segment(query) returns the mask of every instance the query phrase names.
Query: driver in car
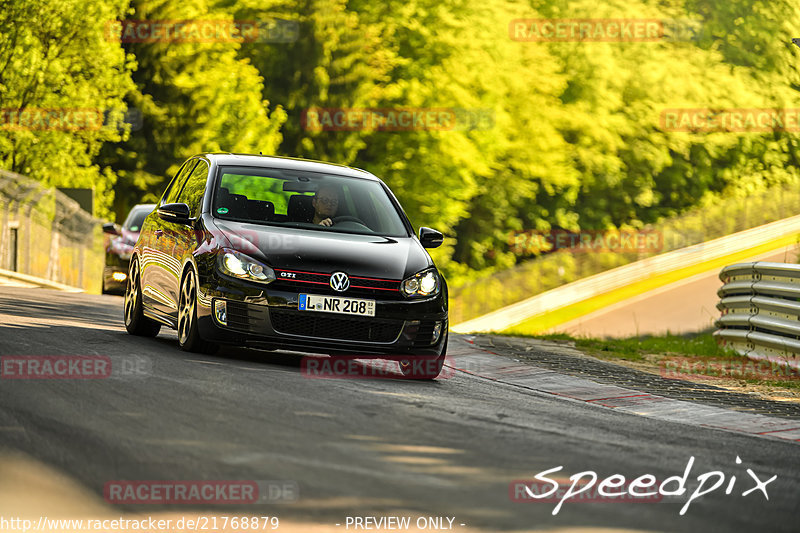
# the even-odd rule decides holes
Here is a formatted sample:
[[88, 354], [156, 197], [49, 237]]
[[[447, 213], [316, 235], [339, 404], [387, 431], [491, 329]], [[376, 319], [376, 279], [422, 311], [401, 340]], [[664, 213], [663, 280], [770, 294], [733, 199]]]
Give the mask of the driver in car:
[[339, 201], [338, 192], [335, 187], [327, 185], [322, 185], [318, 190], [312, 200], [312, 205], [315, 211], [312, 223], [325, 226], [333, 226], [332, 218], [335, 217], [338, 207]]

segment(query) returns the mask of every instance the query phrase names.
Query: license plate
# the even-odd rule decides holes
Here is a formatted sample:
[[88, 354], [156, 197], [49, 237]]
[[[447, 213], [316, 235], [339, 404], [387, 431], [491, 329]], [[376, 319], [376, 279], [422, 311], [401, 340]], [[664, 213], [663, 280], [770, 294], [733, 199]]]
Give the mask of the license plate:
[[301, 311], [318, 311], [360, 316], [375, 316], [375, 302], [374, 300], [305, 294], [300, 294], [298, 308]]

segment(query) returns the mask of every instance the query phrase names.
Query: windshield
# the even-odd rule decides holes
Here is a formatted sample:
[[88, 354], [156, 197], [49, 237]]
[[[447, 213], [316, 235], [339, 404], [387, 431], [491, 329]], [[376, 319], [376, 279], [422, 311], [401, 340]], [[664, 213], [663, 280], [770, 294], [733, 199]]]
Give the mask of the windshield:
[[123, 225], [124, 228], [130, 231], [135, 232], [139, 232], [146, 216], [155, 208], [155, 205], [147, 205], [149, 206], [134, 207], [131, 211]]
[[337, 175], [293, 170], [246, 167], [222, 167], [217, 182], [212, 209], [213, 216], [224, 219], [284, 226], [298, 227], [316, 230], [397, 237], [407, 237], [408, 233], [397, 210], [379, 182]]

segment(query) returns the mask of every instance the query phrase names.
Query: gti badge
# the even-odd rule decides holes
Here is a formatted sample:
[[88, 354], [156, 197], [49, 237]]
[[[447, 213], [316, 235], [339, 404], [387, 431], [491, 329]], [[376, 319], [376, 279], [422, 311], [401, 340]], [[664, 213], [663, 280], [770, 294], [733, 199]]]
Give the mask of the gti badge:
[[331, 275], [329, 283], [330, 285], [335, 291], [342, 292], [346, 291], [350, 287], [350, 282], [348, 276], [343, 272], [336, 272]]

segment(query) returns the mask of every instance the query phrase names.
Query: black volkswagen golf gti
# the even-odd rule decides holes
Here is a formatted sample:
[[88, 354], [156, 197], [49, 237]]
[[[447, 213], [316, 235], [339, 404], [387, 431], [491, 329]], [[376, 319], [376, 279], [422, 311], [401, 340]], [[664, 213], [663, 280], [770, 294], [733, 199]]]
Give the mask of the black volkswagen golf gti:
[[448, 287], [425, 249], [440, 246], [443, 234], [422, 226], [418, 238], [395, 196], [381, 180], [365, 171], [337, 165], [297, 159], [235, 154], [202, 154], [187, 160], [168, 186], [156, 209], [145, 220], [131, 258], [125, 297], [125, 323], [128, 333], [155, 337], [163, 324], [176, 329], [182, 350], [209, 352], [224, 344], [363, 357], [380, 357], [399, 361], [401, 371], [408, 377], [426, 379], [437, 377], [444, 363], [448, 336]]

